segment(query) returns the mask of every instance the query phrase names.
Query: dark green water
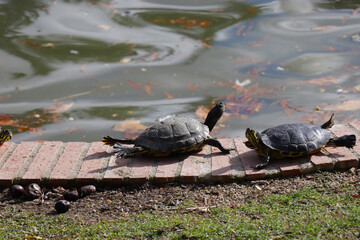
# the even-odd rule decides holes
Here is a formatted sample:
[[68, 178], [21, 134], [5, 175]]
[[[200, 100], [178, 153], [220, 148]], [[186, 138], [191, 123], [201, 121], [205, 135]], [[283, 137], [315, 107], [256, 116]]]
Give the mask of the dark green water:
[[[0, 124], [13, 130], [15, 142], [30, 140], [97, 141], [104, 135], [125, 136], [134, 136], [140, 124], [150, 126], [156, 119], [171, 115], [187, 115], [197, 118], [201, 115], [195, 113], [201, 105], [207, 108], [221, 98], [227, 105], [227, 117], [212, 134], [218, 137], [243, 137], [245, 128], [250, 127], [260, 130], [282, 123], [298, 121], [320, 123], [335, 112], [338, 120], [342, 121], [360, 117], [360, 101], [358, 97], [360, 89], [360, 13], [358, 0], [346, 1], [315, 0], [241, 1], [178, 0], [154, 1], [127, 0], [109, 1], [31, 1], [10, 0], [0, 2], [0, 114]], [[125, 124], [116, 132], [113, 127], [126, 120], [131, 120], [133, 125]]]

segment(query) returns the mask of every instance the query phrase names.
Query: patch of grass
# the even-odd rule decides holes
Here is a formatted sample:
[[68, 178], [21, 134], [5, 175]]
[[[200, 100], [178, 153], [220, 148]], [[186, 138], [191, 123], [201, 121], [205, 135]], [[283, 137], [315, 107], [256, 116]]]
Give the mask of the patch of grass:
[[[290, 238], [303, 239], [357, 239], [360, 234], [360, 208], [359, 199], [349, 196], [345, 191], [341, 193], [333, 192], [325, 188], [313, 188], [305, 187], [299, 190], [283, 195], [272, 194], [268, 196], [264, 196], [255, 201], [250, 201], [234, 207], [227, 206], [212, 208], [210, 212], [192, 211], [183, 211], [189, 206], [190, 202], [186, 202], [182, 209], [175, 211], [170, 211], [166, 214], [154, 211], [145, 211], [126, 217], [120, 217], [111, 221], [101, 221], [97, 223], [88, 223], [80, 216], [70, 219], [66, 214], [38, 216], [30, 213], [20, 213], [8, 208], [2, 209], [0, 216], [0, 235], [5, 239], [20, 239], [25, 236], [39, 236], [45, 239], [118, 239], [122, 238], [149, 239], [161, 238], [166, 239], [228, 239], [232, 238], [239, 239], [267, 239], [271, 238], [284, 239]], [[344, 188], [352, 188], [348, 186]]]

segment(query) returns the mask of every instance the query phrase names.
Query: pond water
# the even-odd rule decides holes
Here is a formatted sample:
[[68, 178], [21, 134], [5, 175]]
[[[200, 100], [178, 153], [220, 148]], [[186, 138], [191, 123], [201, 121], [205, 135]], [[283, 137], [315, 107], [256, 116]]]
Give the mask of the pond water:
[[0, 62], [0, 125], [13, 130], [15, 142], [32, 140], [99, 141], [105, 135], [134, 137], [146, 126], [150, 126], [158, 119], [171, 115], [185, 115], [201, 119], [216, 101], [223, 100], [227, 108], [226, 115], [212, 134], [217, 137], [243, 137], [245, 129], [249, 127], [260, 130], [282, 123], [302, 121], [318, 124], [324, 121], [335, 111], [338, 123], [360, 117], [360, 101], [358, 97], [360, 90], [360, 2], [356, 0], [266, 0], [239, 1], [233, 0], [151, 0], [79, 1], [0, 0], [0, 33], [1, 37]]

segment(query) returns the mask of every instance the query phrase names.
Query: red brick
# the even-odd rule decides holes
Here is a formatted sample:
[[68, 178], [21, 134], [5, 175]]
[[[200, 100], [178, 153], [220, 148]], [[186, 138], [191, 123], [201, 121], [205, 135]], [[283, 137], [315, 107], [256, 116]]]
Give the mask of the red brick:
[[12, 149], [14, 145], [16, 145], [15, 143], [11, 142], [5, 142], [0, 148], [0, 166], [1, 168], [1, 163], [6, 154], [9, 150], [11, 147]]
[[129, 160], [130, 159], [115, 158], [117, 157], [113, 155], [110, 159], [108, 166], [105, 173], [103, 181], [108, 184], [117, 185], [124, 184], [129, 177], [131, 169], [127, 167]]
[[[331, 129], [332, 132], [338, 137], [345, 135], [357, 134], [354, 132], [349, 128], [342, 124], [337, 124], [339, 125], [334, 125]], [[359, 140], [358, 138], [356, 144], [353, 148], [356, 152], [360, 154], [360, 149]], [[360, 127], [360, 123], [359, 124], [355, 123], [355, 125], [359, 125], [358, 127]]]
[[243, 142], [247, 140], [245, 139], [234, 139], [235, 145], [239, 154], [241, 160], [243, 164], [246, 176], [246, 179], [251, 180], [256, 180], [265, 178], [265, 171], [264, 169], [258, 170], [254, 168], [257, 164], [262, 163], [263, 161], [255, 151], [251, 149], [247, 148]]
[[86, 183], [92, 183], [97, 180], [98, 173], [105, 170], [101, 169], [101, 167], [102, 163], [104, 159], [105, 158], [109, 155], [106, 151], [108, 147], [101, 142], [94, 142], [92, 143], [91, 143], [90, 147], [83, 161], [83, 163], [79, 172], [76, 178], [77, 183], [81, 183], [81, 185], [85, 184]]
[[300, 175], [302, 174], [300, 167], [298, 164], [300, 158], [286, 158], [282, 159], [277, 159], [273, 161], [273, 163], [275, 166], [280, 168], [281, 174], [284, 177], [288, 177]]
[[349, 124], [355, 128], [360, 132], [360, 120], [356, 119], [355, 119], [353, 120], [352, 120]]
[[173, 182], [175, 181], [175, 177], [176, 171], [179, 165], [179, 158], [175, 157], [168, 157], [168, 158], [160, 160], [158, 162], [157, 171], [154, 180], [155, 183], [162, 183]]
[[152, 166], [154, 161], [154, 159], [145, 157], [139, 157], [137, 158], [129, 159], [131, 162], [132, 167], [130, 179], [130, 184], [139, 184], [144, 183], [149, 180], [150, 172]]
[[[232, 177], [231, 176], [231, 158], [230, 154], [225, 154], [221, 152], [218, 148], [213, 147], [211, 148], [212, 152], [212, 171], [211, 176], [212, 174], [212, 180], [216, 182], [227, 182], [231, 181]], [[219, 139], [223, 146], [230, 149], [232, 140], [230, 139]]]
[[63, 143], [59, 141], [49, 142], [45, 141], [41, 146], [30, 165], [29, 166], [26, 172], [23, 176], [21, 181], [25, 184], [33, 183], [34, 182], [39, 183], [43, 177], [43, 175], [46, 170], [62, 144]]
[[0, 185], [4, 186], [8, 186], [11, 185], [13, 180], [16, 176], [16, 175], [20, 170], [23, 164], [28, 158], [30, 154], [34, 149], [37, 146], [38, 142], [21, 142], [17, 147], [4, 164], [1, 168], [0, 171]]
[[335, 165], [335, 167], [337, 167], [341, 169], [348, 169], [352, 167], [358, 167], [358, 160], [350, 151], [350, 150], [344, 147], [329, 147], [325, 148], [332, 156], [338, 160], [338, 161]]
[[314, 164], [316, 169], [325, 170], [332, 170], [334, 167], [334, 163], [332, 159], [328, 156], [322, 153], [318, 153], [318, 154], [313, 155], [310, 157], [310, 161]]
[[200, 171], [201, 173], [201, 167], [202, 163], [206, 161], [204, 158], [205, 154], [205, 147], [204, 149], [197, 153], [198, 154], [191, 155], [184, 159], [179, 180], [180, 178], [180, 182], [187, 183], [194, 183], [199, 181]]
[[76, 163], [79, 159], [83, 151], [86, 144], [87, 143], [81, 142], [69, 142], [66, 146], [63, 153], [62, 154], [58, 160], [56, 165], [52, 171], [51, 175], [50, 176], [51, 185], [65, 185], [69, 183], [70, 177], [72, 170]]

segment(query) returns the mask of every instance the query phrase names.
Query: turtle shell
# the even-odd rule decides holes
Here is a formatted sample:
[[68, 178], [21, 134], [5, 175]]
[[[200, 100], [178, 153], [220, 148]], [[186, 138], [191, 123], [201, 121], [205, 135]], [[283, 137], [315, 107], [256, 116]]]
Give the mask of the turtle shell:
[[138, 146], [142, 146], [154, 151], [163, 152], [172, 152], [181, 151], [185, 152], [194, 150], [198, 148], [209, 135], [209, 128], [205, 125], [194, 119], [185, 117], [177, 117], [175, 118], [169, 118], [151, 127], [146, 129], [139, 137], [135, 139], [135, 144]]
[[267, 129], [260, 133], [260, 138], [264, 144], [272, 149], [286, 153], [305, 153], [320, 149], [321, 148], [326, 145], [331, 135], [330, 131], [317, 126], [306, 124], [296, 123], [291, 124], [284, 124], [271, 128]]

